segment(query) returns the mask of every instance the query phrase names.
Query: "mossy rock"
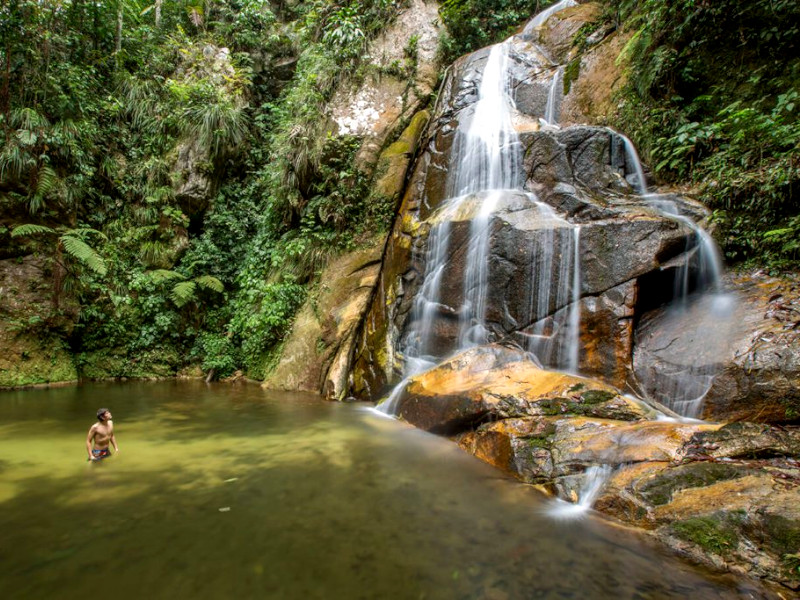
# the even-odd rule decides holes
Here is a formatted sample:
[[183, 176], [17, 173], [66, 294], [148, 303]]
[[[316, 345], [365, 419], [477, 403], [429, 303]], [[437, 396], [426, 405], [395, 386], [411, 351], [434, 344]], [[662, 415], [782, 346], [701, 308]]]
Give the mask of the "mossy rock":
[[635, 491], [649, 503], [656, 506], [668, 504], [672, 499], [675, 493], [688, 488], [704, 487], [720, 481], [737, 479], [753, 472], [754, 470], [734, 465], [706, 462], [694, 462], [659, 472], [653, 479], [645, 480]]
[[710, 515], [694, 517], [675, 522], [669, 528], [670, 532], [678, 538], [696, 545], [706, 552], [710, 552], [723, 557], [730, 557], [738, 547], [739, 531], [746, 517], [745, 513], [741, 511], [728, 512], [721, 512]]
[[80, 378], [86, 379], [132, 378], [139, 379], [155, 379], [175, 376], [180, 365], [179, 357], [175, 349], [156, 349], [141, 353], [131, 357], [124, 349], [112, 348], [78, 354], [77, 360], [79, 365]]
[[4, 356], [0, 360], [0, 388], [20, 387], [53, 383], [73, 382], [79, 378], [71, 353], [62, 339], [55, 336], [47, 336], [35, 339], [27, 336], [18, 336], [12, 340], [4, 344], [3, 352]]

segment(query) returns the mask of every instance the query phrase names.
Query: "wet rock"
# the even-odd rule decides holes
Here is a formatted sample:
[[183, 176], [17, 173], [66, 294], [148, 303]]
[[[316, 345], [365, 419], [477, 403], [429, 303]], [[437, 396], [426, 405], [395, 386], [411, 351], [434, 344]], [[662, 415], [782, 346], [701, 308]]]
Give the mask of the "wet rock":
[[723, 359], [713, 383], [704, 400], [703, 418], [721, 420], [747, 420], [774, 423], [800, 423], [800, 306], [800, 285], [796, 277], [773, 278], [760, 273], [732, 275], [729, 286], [740, 298], [737, 326], [733, 331], [730, 350]]
[[729, 423], [712, 432], [700, 433], [691, 440], [692, 447], [686, 458], [741, 459], [751, 459], [781, 457], [800, 458], [800, 428], [781, 428], [759, 423]]
[[395, 414], [420, 428], [437, 433], [454, 433], [471, 428], [485, 421], [506, 418], [571, 414], [618, 418], [641, 419], [654, 412], [632, 399], [621, 395], [615, 389], [596, 381], [564, 373], [544, 370], [534, 364], [526, 353], [496, 345], [476, 347], [458, 354], [434, 368], [410, 379], [395, 401]]
[[378, 160], [374, 189], [377, 194], [393, 200], [396, 205], [404, 187], [410, 163], [417, 149], [421, 137], [430, 117], [428, 111], [420, 111], [412, 119], [410, 124], [403, 132], [398, 140], [384, 149]]

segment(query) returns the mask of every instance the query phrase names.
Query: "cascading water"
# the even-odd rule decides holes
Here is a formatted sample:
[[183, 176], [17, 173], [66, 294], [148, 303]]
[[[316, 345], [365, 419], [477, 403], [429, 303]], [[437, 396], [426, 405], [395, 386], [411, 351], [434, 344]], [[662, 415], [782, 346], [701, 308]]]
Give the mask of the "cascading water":
[[508, 44], [502, 43], [492, 47], [484, 69], [478, 93], [478, 100], [473, 107], [473, 114], [460, 123], [451, 154], [451, 162], [457, 165], [448, 178], [448, 198], [462, 198], [469, 194], [486, 190], [509, 189], [519, 189], [522, 183], [521, 156], [521, 147], [518, 135], [512, 124], [511, 114], [514, 106], [508, 73]]
[[537, 28], [543, 25], [545, 21], [555, 13], [578, 4], [577, 0], [562, 0], [549, 7], [536, 15], [526, 26], [523, 31], [523, 34], [530, 34]]
[[[579, 252], [580, 228], [572, 225], [559, 217], [550, 206], [537, 202], [537, 207], [545, 226], [540, 234], [531, 239], [531, 263], [534, 267], [531, 276], [529, 312], [533, 325], [528, 332], [527, 349], [538, 358], [542, 365], [577, 373], [579, 348], [580, 294], [580, 256]], [[565, 308], [558, 312], [560, 306]]]
[[611, 465], [594, 465], [585, 470], [578, 494], [577, 502], [570, 503], [557, 499], [548, 512], [552, 516], [561, 519], [573, 519], [583, 517], [592, 507], [602, 491], [612, 472]]
[[[447, 309], [441, 303], [442, 278], [448, 265], [448, 252], [453, 218], [473, 199], [472, 194], [486, 190], [513, 189], [521, 186], [521, 150], [518, 137], [511, 123], [512, 100], [506, 75], [508, 55], [505, 43], [492, 46], [485, 68], [471, 118], [462, 121], [456, 134], [450, 162], [458, 166], [451, 171], [446, 187], [451, 197], [440, 210], [442, 214], [430, 232], [422, 287], [415, 298], [411, 318], [412, 327], [407, 333], [403, 353], [407, 358], [405, 369], [406, 378], [436, 363], [441, 354], [432, 348], [434, 320], [440, 312]], [[482, 313], [485, 302], [489, 220], [494, 208], [494, 194], [490, 194], [471, 223], [469, 257], [464, 276], [464, 302], [459, 311], [459, 341], [467, 346], [476, 336], [484, 342]]]
[[623, 141], [625, 150], [626, 160], [626, 165], [634, 170], [634, 174], [635, 180], [632, 184], [640, 196], [646, 195], [648, 190], [645, 176], [641, 161], [637, 151], [630, 139], [620, 133], [609, 130], [612, 134], [617, 136]]
[[687, 333], [676, 333], [670, 342], [675, 348], [675, 357], [683, 357], [683, 361], [665, 362], [636, 370], [637, 378], [648, 395], [682, 416], [693, 418], [700, 416], [704, 397], [711, 387], [721, 358], [727, 348], [736, 302], [733, 296], [724, 292], [721, 285], [722, 263], [718, 249], [710, 235], [689, 217], [681, 213], [678, 205], [675, 201], [657, 194], [648, 194], [644, 171], [635, 148], [628, 138], [616, 133], [624, 141], [627, 167], [633, 170], [635, 181], [631, 182], [645, 203], [660, 214], [681, 224], [693, 232], [693, 239], [687, 240], [687, 257], [694, 253], [693, 261], [687, 258], [677, 270], [674, 280], [672, 303], [664, 309], [660, 326], [662, 330]]
[[564, 67], [560, 66], [555, 70], [548, 95], [547, 104], [545, 109], [544, 120], [548, 125], [558, 125], [558, 111], [560, 99], [560, 95], [559, 91], [562, 83]]
[[[471, 108], [471, 114], [460, 119], [451, 151], [450, 163], [457, 166], [449, 172], [447, 187], [448, 198], [439, 210], [429, 234], [423, 283], [414, 300], [408, 328], [403, 338], [404, 378], [380, 409], [393, 414], [397, 398], [410, 377], [429, 368], [450, 353], [490, 341], [486, 319], [491, 223], [498, 202], [504, 191], [522, 190], [523, 178], [521, 145], [512, 121], [514, 104], [509, 74], [508, 43], [502, 43], [491, 47], [478, 90], [478, 100]], [[531, 322], [537, 322], [528, 348], [546, 365], [575, 371], [577, 367], [579, 311], [579, 230], [554, 214], [551, 208], [537, 201], [534, 194], [526, 194], [532, 205], [537, 206], [551, 230], [554, 223], [561, 232], [559, 249], [552, 249], [552, 231], [546, 232], [537, 243], [537, 252], [547, 255], [533, 279]], [[442, 301], [442, 287], [448, 264], [453, 222], [467, 216], [470, 222], [467, 252], [463, 274], [461, 306], [448, 308]], [[435, 320], [443, 315], [459, 317], [456, 347], [442, 348], [435, 335]], [[550, 313], [568, 305], [565, 316], [559, 319]], [[547, 113], [555, 121], [556, 99]], [[548, 300], [540, 300], [547, 293]]]

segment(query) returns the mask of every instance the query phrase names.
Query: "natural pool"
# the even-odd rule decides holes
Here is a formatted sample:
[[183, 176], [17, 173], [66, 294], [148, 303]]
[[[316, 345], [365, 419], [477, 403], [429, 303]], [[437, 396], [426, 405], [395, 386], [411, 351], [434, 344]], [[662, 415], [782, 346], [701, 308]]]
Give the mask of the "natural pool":
[[[647, 539], [594, 517], [576, 521], [557, 521], [545, 515], [550, 501], [535, 490], [504, 477], [447, 441], [371, 413], [365, 406], [327, 403], [314, 396], [265, 392], [255, 385], [205, 384], [201, 382], [111, 383], [0, 393], [0, 597], [7, 599], [130, 598], [408, 599], [637, 598], [762, 598], [766, 592], [742, 580], [712, 577], [673, 558]], [[87, 463], [84, 440], [98, 407], [112, 410], [121, 453], [99, 464]]]

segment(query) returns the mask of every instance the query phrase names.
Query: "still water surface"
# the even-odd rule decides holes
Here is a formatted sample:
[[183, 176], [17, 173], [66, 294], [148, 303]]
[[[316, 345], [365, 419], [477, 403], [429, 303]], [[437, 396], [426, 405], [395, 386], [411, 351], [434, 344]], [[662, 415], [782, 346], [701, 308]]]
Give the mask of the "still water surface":
[[[304, 599], [462, 599], [508, 600], [534, 598], [766, 598], [751, 583], [710, 577], [669, 556], [649, 540], [596, 518], [565, 522], [544, 515], [550, 502], [531, 487], [520, 485], [458, 449], [453, 443], [376, 415], [363, 406], [327, 403], [314, 396], [264, 392], [256, 385], [206, 385], [200, 382], [97, 384], [66, 388], [0, 393], [0, 597], [7, 599], [89, 598], [100, 595], [116, 598], [222, 599], [233, 598]], [[87, 463], [83, 440], [100, 406], [112, 410], [121, 453], [99, 464]]]

